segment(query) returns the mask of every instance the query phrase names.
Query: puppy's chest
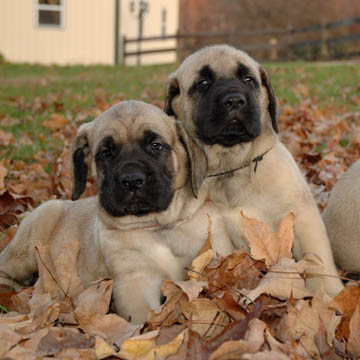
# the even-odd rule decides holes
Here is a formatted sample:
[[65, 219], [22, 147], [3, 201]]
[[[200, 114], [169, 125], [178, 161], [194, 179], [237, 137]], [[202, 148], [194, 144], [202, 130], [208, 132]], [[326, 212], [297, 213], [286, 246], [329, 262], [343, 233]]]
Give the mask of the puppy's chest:
[[266, 223], [271, 227], [276, 228], [280, 220], [292, 210], [292, 206], [288, 201], [277, 194], [271, 191], [270, 187], [267, 187], [257, 181], [256, 174], [251, 178], [248, 176], [235, 176], [216, 182], [215, 186], [211, 186], [211, 197], [214, 202], [220, 209], [227, 223], [231, 222], [242, 228], [241, 213], [249, 217], [258, 219]]
[[162, 243], [166, 244], [170, 249], [175, 256], [180, 257], [184, 257], [188, 259], [192, 259], [195, 257], [205, 241], [207, 237], [207, 233], [205, 228], [201, 222], [197, 223], [185, 224], [178, 226], [176, 226], [170, 229], [165, 229], [157, 232], [157, 234]]
[[226, 207], [230, 207], [231, 208], [237, 206], [239, 203], [244, 204], [252, 202], [254, 198], [254, 195], [257, 196], [260, 194], [256, 194], [256, 185], [251, 181], [249, 177], [242, 174], [231, 174], [229, 175], [221, 176], [215, 179], [211, 180], [209, 184], [210, 192], [210, 197], [216, 204], [220, 204]]

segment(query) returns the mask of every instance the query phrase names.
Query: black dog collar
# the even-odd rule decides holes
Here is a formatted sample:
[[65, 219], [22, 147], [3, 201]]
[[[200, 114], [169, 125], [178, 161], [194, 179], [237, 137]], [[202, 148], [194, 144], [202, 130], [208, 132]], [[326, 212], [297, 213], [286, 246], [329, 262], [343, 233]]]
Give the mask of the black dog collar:
[[272, 148], [272, 147], [270, 148], [262, 154], [256, 157], [251, 161], [248, 163], [237, 168], [226, 171], [219, 173], [208, 175], [208, 177], [212, 177], [224, 175], [240, 170], [249, 166], [253, 163], [255, 163], [254, 172], [256, 172], [258, 164], [263, 158]]

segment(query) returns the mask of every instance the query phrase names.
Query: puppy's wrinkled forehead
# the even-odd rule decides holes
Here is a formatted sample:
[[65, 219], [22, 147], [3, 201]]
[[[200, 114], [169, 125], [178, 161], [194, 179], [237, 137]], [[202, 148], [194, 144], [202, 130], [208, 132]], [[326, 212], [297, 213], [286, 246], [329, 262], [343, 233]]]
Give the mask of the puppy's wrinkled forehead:
[[232, 78], [237, 72], [242, 71], [248, 72], [248, 74], [256, 77], [260, 82], [259, 64], [248, 55], [242, 51], [226, 45], [215, 45], [206, 47], [188, 57], [181, 65], [176, 73], [180, 83], [184, 85], [186, 89], [191, 86], [205, 71], [211, 71], [215, 76], [225, 78]]
[[134, 144], [143, 138], [145, 133], [150, 131], [158, 135], [171, 145], [176, 141], [176, 135], [175, 120], [169, 117], [160, 109], [152, 105], [133, 100], [129, 100], [118, 104], [106, 111], [94, 120], [94, 125], [91, 130], [90, 139], [90, 145], [92, 149], [96, 149], [99, 144], [104, 138], [111, 137], [117, 143], [123, 145]]

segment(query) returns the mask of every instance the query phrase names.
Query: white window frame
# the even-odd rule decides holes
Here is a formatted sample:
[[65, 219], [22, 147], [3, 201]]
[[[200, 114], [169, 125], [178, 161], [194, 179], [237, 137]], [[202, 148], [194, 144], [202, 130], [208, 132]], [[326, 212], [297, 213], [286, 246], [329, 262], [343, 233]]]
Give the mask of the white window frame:
[[[65, 0], [60, 0], [60, 5], [55, 5], [39, 4], [39, 0], [34, 0], [34, 9], [35, 13], [34, 15], [35, 23], [35, 27], [42, 28], [64, 29], [65, 19]], [[55, 11], [59, 11], [60, 15], [60, 23], [59, 25], [51, 24], [39, 24], [39, 11], [42, 10]]]

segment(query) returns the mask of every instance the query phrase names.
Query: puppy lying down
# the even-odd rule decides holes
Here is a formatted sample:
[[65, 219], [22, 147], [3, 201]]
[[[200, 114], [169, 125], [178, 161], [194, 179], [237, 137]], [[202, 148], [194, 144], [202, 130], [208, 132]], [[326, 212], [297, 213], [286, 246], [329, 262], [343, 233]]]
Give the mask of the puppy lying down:
[[[80, 239], [80, 251], [78, 259], [78, 273], [85, 286], [98, 279], [108, 276], [114, 280], [113, 295], [115, 309], [120, 315], [137, 323], [145, 321], [149, 310], [158, 308], [161, 303], [161, 286], [163, 279], [181, 280], [185, 278], [185, 267], [189, 265], [207, 238], [209, 218], [212, 222], [213, 249], [224, 255], [231, 253], [233, 249], [220, 215], [212, 203], [206, 201], [207, 191], [198, 181], [203, 177], [193, 160], [204, 155], [189, 139], [176, 122], [155, 106], [136, 101], [124, 101], [112, 107], [93, 121], [80, 127], [72, 147], [73, 200], [54, 200], [44, 203], [23, 220], [15, 237], [0, 255], [0, 284], [11, 286], [18, 289], [37, 272], [35, 249], [37, 243], [50, 244], [53, 258], [61, 252], [64, 235]], [[85, 190], [87, 175], [90, 168], [98, 189], [98, 196], [77, 200]]]

